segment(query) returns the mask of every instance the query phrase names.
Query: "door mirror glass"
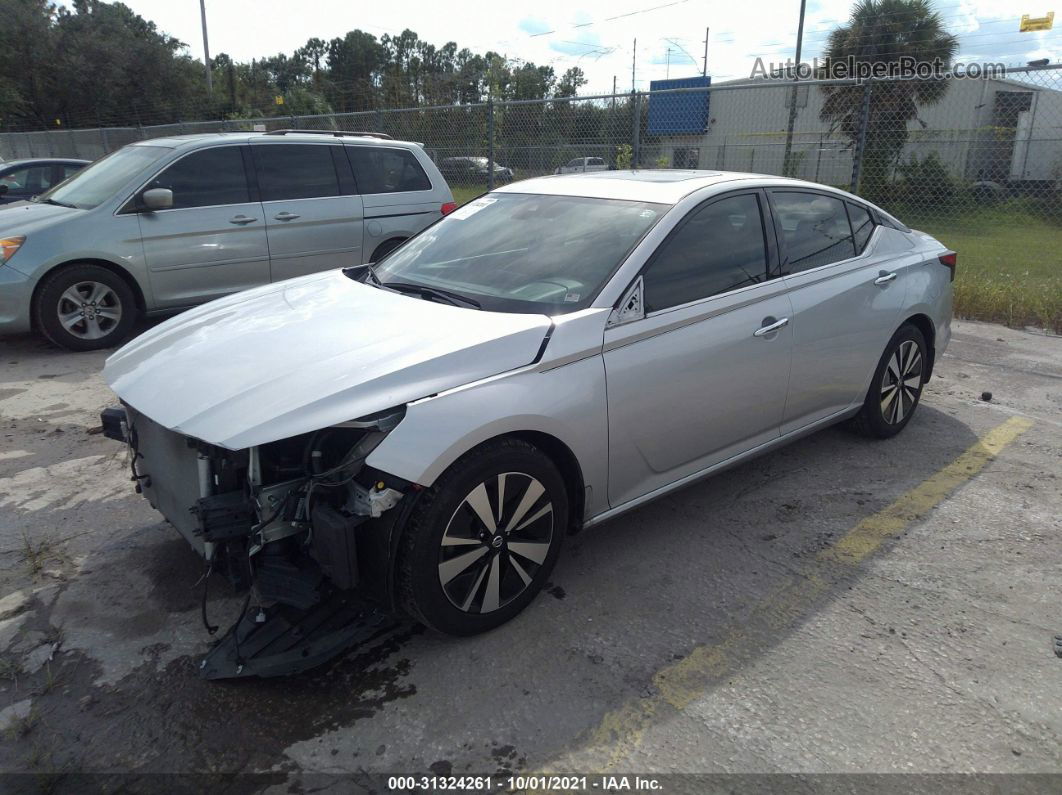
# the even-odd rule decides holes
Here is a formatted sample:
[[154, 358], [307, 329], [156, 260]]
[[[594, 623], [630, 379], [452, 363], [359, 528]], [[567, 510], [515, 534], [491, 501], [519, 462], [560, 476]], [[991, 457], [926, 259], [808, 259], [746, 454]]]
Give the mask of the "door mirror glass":
[[153, 188], [143, 192], [141, 197], [142, 205], [146, 210], [151, 211], [170, 209], [174, 206], [173, 192], [167, 188]]

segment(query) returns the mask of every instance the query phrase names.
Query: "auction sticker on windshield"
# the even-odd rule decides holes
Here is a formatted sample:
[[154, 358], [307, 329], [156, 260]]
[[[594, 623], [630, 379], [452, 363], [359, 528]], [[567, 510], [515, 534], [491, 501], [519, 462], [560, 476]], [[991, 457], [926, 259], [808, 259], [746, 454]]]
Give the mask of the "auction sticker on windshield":
[[496, 202], [496, 198], [488, 196], [484, 196], [469, 203], [451, 213], [448, 217], [452, 219], [463, 220], [468, 218], [488, 206]]

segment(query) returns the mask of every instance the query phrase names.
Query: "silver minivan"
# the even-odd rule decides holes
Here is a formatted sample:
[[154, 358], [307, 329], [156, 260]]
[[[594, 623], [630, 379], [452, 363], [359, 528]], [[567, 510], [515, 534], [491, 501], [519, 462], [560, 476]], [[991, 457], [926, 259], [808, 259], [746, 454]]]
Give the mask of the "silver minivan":
[[113, 346], [128, 336], [137, 316], [170, 313], [248, 288], [319, 271], [374, 262], [457, 206], [444, 179], [419, 144], [392, 140], [381, 134], [281, 130], [267, 133], [220, 133], [139, 141], [110, 154], [37, 198], [0, 209], [0, 334], [36, 330], [58, 345], [75, 351]]

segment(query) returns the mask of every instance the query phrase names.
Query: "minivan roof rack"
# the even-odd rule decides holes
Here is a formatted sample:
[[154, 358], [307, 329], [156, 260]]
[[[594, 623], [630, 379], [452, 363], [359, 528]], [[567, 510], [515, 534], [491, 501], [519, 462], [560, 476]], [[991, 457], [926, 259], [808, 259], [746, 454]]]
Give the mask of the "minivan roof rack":
[[269, 135], [304, 134], [311, 134], [324, 135], [336, 137], [350, 136], [365, 137], [371, 137], [391, 140], [392, 136], [384, 133], [368, 131], [343, 131], [300, 129], [281, 129], [270, 131], [264, 134]]

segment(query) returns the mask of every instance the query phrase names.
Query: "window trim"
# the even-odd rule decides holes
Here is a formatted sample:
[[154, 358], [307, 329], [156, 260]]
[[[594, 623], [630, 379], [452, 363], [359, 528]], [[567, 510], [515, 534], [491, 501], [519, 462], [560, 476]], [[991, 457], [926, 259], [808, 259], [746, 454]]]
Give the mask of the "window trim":
[[241, 157], [244, 167], [245, 178], [248, 186], [249, 201], [235, 204], [231, 203], [182, 208], [172, 208], [150, 211], [155, 214], [238, 206], [242, 204], [261, 203], [257, 196], [257, 182], [253, 170], [248, 171], [248, 160], [249, 152], [242, 152], [249, 147], [246, 143], [225, 142], [221, 141], [209, 146], [198, 147], [185, 152], [164, 164], [153, 173], [118, 205], [113, 215], [141, 214], [142, 210], [137, 204], [136, 199], [146, 189], [148, 185], [170, 167], [190, 156], [205, 151], [224, 147], [237, 148], [241, 150]]
[[759, 203], [766, 256], [766, 264], [765, 281], [698, 298], [684, 303], [647, 312], [643, 310], [643, 319], [650, 319], [664, 314], [754, 289], [776, 280], [778, 276], [772, 275], [772, 270], [779, 261], [776, 234], [772, 233], [773, 225], [767, 220], [770, 213], [763, 187], [745, 187], [710, 196], [690, 209], [676, 224], [656, 247], [623, 290], [613, 309], [618, 309], [619, 304], [635, 282], [644, 276], [649, 268], [657, 261], [660, 252], [685, 226], [694, 215], [705, 207], [716, 202], [744, 195], [754, 195]]
[[[412, 148], [400, 146], [374, 145], [350, 143], [345, 143], [343, 147], [352, 175], [356, 187], [359, 195], [372, 196], [383, 196], [407, 194], [422, 194], [434, 191], [436, 187], [428, 170]], [[428, 187], [418, 190], [396, 191], [374, 193], [364, 192], [358, 184], [358, 178], [357, 169], [351, 159], [350, 149], [363, 149], [371, 151], [388, 150], [408, 153], [417, 164], [428, 183]], [[470, 158], [463, 157], [467, 169], [472, 170], [474, 166]], [[441, 166], [437, 167], [441, 171]]]

